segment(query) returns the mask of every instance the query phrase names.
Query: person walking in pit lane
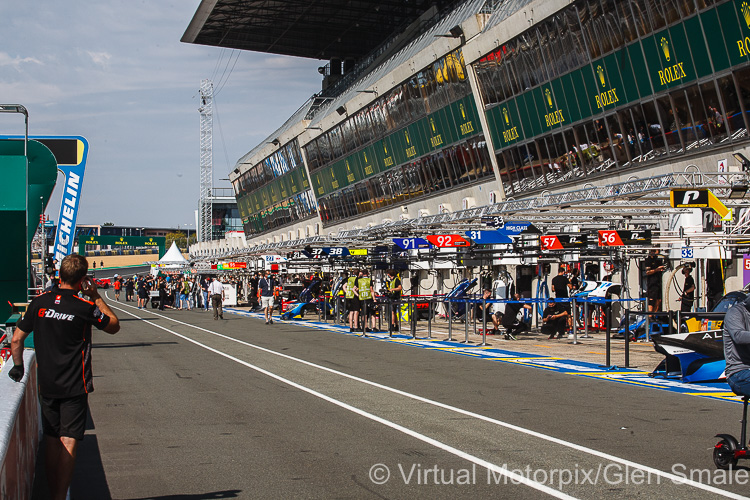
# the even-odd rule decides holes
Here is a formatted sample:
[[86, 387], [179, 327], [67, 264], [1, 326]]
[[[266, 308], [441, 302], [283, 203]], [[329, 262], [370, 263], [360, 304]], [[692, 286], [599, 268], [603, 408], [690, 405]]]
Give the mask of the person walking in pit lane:
[[223, 310], [224, 290], [221, 281], [217, 278], [211, 280], [209, 287], [209, 294], [211, 298], [213, 313], [213, 319], [217, 321], [220, 317], [223, 321]]
[[138, 309], [145, 309], [149, 298], [149, 289], [147, 285], [147, 281], [141, 277], [138, 282], [137, 288], [138, 304]]
[[189, 278], [185, 277], [180, 286], [179, 303], [179, 309], [186, 309], [189, 311], [191, 310], [190, 305], [190, 283]]
[[134, 278], [128, 278], [125, 284], [126, 296], [126, 301], [131, 302], [129, 301], [133, 301], [135, 283], [134, 282]]
[[[88, 395], [94, 390], [91, 357], [92, 325], [108, 334], [115, 334], [120, 330], [119, 320], [103, 300], [92, 280], [87, 276], [88, 262], [82, 255], [72, 254], [63, 259], [60, 268], [60, 286], [33, 299], [14, 332], [11, 344], [13, 368], [7, 373], [13, 381], [20, 382], [24, 376], [25, 369], [23, 360], [24, 340], [33, 331], [37, 360], [36, 373], [41, 406], [41, 421], [44, 439], [46, 475], [49, 486], [49, 499], [64, 500], [72, 479], [78, 445], [84, 437], [88, 410]], [[92, 301], [78, 297], [79, 290]]]
[[260, 272], [261, 276], [258, 281], [258, 292], [261, 303], [261, 306], [264, 311], [265, 317], [265, 324], [273, 324], [272, 312], [274, 305], [274, 289], [276, 285], [276, 282], [274, 278], [269, 276], [265, 269]]
[[118, 275], [116, 274], [115, 273], [113, 286], [115, 293], [115, 297], [116, 301], [120, 301], [120, 295], [122, 287], [122, 282]]
[[201, 281], [201, 291], [203, 302], [203, 308], [205, 311], [209, 311], [209, 291], [210, 281], [211, 281], [209, 277], [204, 277]]

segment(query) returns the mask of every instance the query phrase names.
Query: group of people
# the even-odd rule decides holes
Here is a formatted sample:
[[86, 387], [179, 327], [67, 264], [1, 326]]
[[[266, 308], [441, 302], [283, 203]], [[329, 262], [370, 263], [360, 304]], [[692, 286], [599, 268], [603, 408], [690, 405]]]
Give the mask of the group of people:
[[[174, 275], [150, 276], [137, 278], [136, 286], [138, 298], [138, 309], [146, 309], [150, 300], [152, 291], [158, 291], [158, 309], [162, 311], [166, 309], [207, 311], [212, 308], [214, 312], [214, 319], [223, 319], [223, 303], [225, 296], [223, 285], [218, 278], [204, 277], [199, 278], [173, 274]], [[117, 288], [114, 295], [118, 296]]]
[[[577, 269], [571, 269], [569, 277], [565, 266], [560, 266], [557, 276], [550, 281], [555, 298], [548, 301], [542, 313], [542, 322], [541, 331], [543, 335], [547, 335], [549, 339], [562, 338], [572, 326], [572, 317], [570, 303], [564, 300], [569, 298], [570, 292], [579, 288], [580, 284], [579, 273]], [[533, 310], [532, 306], [524, 301], [520, 293], [514, 292], [510, 301], [504, 303], [504, 311], [497, 310], [493, 313], [493, 303], [488, 301], [492, 299], [492, 291], [488, 288], [484, 288], [482, 298], [482, 302], [478, 302], [475, 307], [475, 314], [487, 324], [492, 324], [491, 334], [497, 334], [501, 326], [505, 330], [504, 337], [508, 340], [516, 340], [518, 334], [528, 331], [530, 327], [528, 323], [518, 316], [522, 310]]]
[[[356, 269], [344, 276], [345, 283], [343, 287], [345, 299], [345, 306], [348, 313], [350, 332], [360, 331], [367, 332], [377, 331], [377, 315], [380, 309], [375, 302], [376, 295], [373, 281], [367, 269]], [[393, 303], [397, 303], [401, 299], [403, 288], [398, 274], [395, 270], [391, 269], [386, 272], [386, 283], [385, 298]], [[395, 307], [391, 307], [390, 331], [398, 331], [398, 315]]]

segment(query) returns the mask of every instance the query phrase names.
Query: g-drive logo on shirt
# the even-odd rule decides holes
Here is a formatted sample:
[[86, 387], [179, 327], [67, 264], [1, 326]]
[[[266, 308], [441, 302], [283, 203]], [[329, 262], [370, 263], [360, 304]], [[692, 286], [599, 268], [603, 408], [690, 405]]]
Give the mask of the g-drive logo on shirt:
[[50, 309], [40, 308], [37, 315], [41, 318], [47, 318], [60, 320], [67, 321], [73, 321], [75, 316], [72, 314], [65, 314], [56, 312], [54, 309]]

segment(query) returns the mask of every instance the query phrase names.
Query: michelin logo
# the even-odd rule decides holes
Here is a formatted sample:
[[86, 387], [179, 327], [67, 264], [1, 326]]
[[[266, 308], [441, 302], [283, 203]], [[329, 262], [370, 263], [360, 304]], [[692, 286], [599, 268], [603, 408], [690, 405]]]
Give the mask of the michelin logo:
[[74, 237], [75, 222], [77, 214], [78, 201], [80, 190], [81, 177], [73, 172], [69, 172], [66, 183], [66, 187], [63, 198], [63, 203], [61, 207], [59, 223], [55, 247], [55, 258], [59, 262], [70, 253]]

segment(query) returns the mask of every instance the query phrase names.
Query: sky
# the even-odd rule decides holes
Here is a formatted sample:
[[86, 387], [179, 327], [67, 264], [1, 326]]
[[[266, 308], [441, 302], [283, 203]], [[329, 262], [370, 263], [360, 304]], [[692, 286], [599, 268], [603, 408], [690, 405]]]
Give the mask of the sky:
[[[4, 19], [0, 59], [0, 104], [23, 104], [29, 111], [29, 135], [80, 135], [87, 139], [90, 145], [77, 224], [102, 224], [108, 221], [120, 226], [193, 228], [199, 193], [199, 153], [200, 123], [198, 95], [201, 80], [212, 79], [215, 87], [213, 141], [214, 186], [231, 187], [225, 180], [239, 159], [265, 139], [322, 86], [317, 68], [325, 63], [321, 61], [187, 44], [179, 42], [201, 1], [197, 0], [98, 0], [94, 2], [47, 0], [11, 0], [0, 3], [0, 18]], [[0, 134], [23, 134], [23, 115], [0, 114]], [[64, 178], [61, 173], [46, 212], [53, 221], [57, 221]]]

